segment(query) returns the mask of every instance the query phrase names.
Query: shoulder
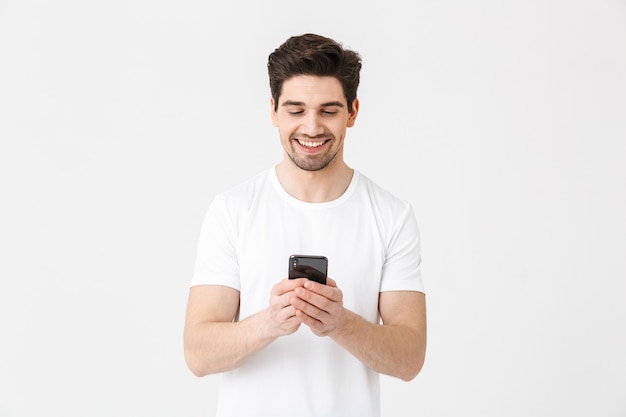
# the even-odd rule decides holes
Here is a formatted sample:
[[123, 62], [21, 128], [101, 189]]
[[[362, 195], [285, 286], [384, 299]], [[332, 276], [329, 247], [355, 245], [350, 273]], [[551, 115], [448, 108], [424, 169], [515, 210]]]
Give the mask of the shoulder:
[[242, 182], [228, 189], [217, 194], [214, 198], [212, 205], [219, 205], [232, 210], [244, 207], [248, 207], [271, 186], [271, 180], [269, 171], [265, 170]]
[[406, 200], [401, 198], [375, 182], [370, 178], [362, 173], [358, 173], [359, 178], [358, 191], [362, 196], [362, 197], [367, 199], [369, 203], [376, 211], [385, 216], [390, 215], [394, 218], [411, 211], [411, 204]]

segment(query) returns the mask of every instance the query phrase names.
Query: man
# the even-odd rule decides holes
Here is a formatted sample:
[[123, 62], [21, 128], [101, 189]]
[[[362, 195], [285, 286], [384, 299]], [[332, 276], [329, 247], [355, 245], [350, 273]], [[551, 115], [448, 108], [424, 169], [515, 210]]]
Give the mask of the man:
[[[343, 151], [347, 128], [354, 126], [359, 108], [357, 93], [361, 63], [360, 55], [325, 37], [309, 34], [290, 38], [269, 56], [268, 67], [271, 92], [271, 120], [278, 129], [284, 157], [275, 167], [216, 197], [209, 208], [201, 232], [195, 269], [190, 289], [184, 335], [185, 357], [190, 370], [197, 376], [222, 373], [217, 416], [380, 416], [379, 372], [409, 381], [419, 373], [424, 361], [426, 341], [425, 297], [420, 272], [420, 245], [418, 228], [410, 205], [387, 192], [344, 162]], [[328, 259], [327, 285], [303, 278], [286, 279], [290, 254], [325, 255]]]

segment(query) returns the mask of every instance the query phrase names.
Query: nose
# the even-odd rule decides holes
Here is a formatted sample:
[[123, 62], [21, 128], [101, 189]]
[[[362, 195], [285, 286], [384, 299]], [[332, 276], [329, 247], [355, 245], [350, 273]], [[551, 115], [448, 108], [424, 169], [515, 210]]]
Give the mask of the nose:
[[324, 134], [324, 127], [320, 120], [318, 115], [314, 113], [310, 113], [303, 117], [300, 132], [310, 137], [313, 137]]

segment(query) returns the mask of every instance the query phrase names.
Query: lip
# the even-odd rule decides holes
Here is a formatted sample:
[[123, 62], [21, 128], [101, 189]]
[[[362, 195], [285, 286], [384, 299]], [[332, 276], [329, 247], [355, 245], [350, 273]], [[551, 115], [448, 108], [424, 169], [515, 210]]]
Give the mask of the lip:
[[318, 139], [304, 139], [300, 138], [301, 141], [306, 142], [317, 143], [322, 142], [322, 144], [318, 146], [313, 147], [309, 147], [301, 144], [298, 138], [294, 138], [295, 146], [303, 152], [309, 154], [313, 154], [317, 153], [325, 148], [330, 140], [330, 138], [326, 138], [322, 140]]

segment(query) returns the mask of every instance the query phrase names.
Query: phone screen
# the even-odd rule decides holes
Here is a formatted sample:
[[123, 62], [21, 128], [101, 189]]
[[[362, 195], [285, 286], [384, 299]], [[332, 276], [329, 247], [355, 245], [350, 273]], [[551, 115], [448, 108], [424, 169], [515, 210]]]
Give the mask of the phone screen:
[[326, 285], [328, 262], [327, 258], [323, 256], [301, 255], [292, 255], [289, 259], [289, 279], [302, 278], [306, 278]]

